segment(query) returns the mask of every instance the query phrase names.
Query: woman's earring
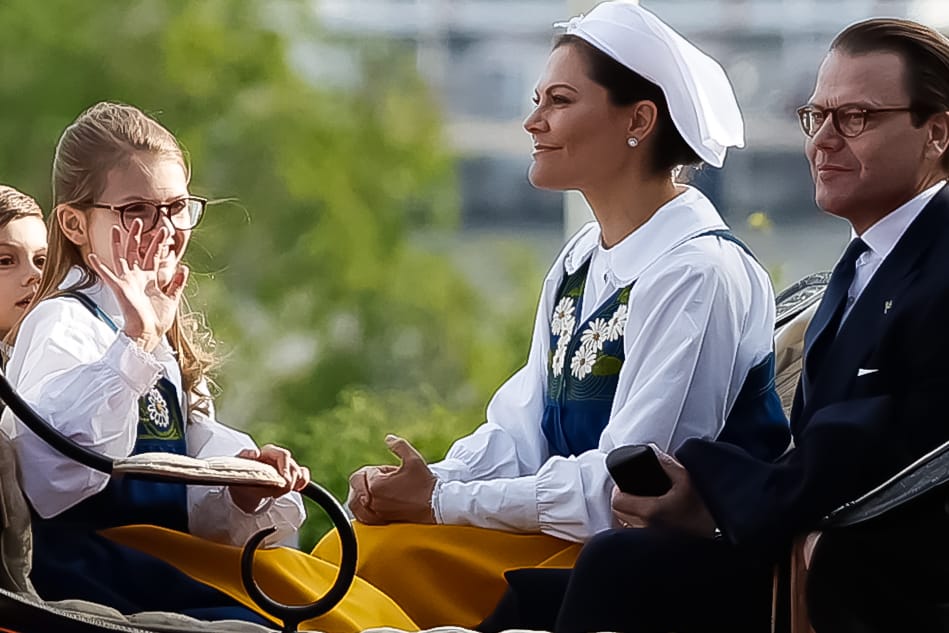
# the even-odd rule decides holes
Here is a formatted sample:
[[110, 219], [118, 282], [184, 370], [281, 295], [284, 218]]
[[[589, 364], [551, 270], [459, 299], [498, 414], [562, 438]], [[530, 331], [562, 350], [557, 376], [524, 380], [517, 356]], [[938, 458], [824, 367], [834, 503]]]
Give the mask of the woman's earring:
[[637, 147], [639, 142], [637, 138], [633, 137], [632, 137], [627, 140], [628, 147], [634, 148]]

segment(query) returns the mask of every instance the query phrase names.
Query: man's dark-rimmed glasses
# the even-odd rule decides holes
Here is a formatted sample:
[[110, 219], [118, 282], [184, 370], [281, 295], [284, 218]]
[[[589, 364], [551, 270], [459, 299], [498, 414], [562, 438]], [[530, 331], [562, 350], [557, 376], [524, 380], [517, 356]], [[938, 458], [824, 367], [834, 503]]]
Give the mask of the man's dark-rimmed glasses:
[[835, 108], [822, 108], [812, 105], [808, 105], [798, 108], [797, 112], [802, 130], [807, 137], [814, 137], [829, 116], [837, 132], [845, 138], [852, 138], [861, 134], [865, 129], [869, 118], [877, 114], [895, 112], [911, 112], [915, 109], [911, 107], [867, 108], [855, 105], [842, 105]]

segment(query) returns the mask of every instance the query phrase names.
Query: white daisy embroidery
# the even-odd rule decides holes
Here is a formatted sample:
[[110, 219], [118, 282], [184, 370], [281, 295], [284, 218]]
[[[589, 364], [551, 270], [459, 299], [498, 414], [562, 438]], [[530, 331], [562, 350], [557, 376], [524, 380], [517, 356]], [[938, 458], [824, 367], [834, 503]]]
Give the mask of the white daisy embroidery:
[[167, 405], [160, 392], [156, 388], [152, 388], [147, 395], [147, 410], [150, 421], [158, 428], [162, 430], [167, 429], [170, 423], [170, 417]]
[[558, 336], [569, 335], [573, 330], [575, 323], [575, 317], [574, 315], [575, 303], [572, 297], [564, 296], [554, 309], [553, 318], [551, 324], [551, 330], [554, 335]]
[[622, 303], [613, 314], [608, 323], [607, 332], [608, 340], [611, 341], [617, 340], [623, 336], [628, 318], [628, 306]]
[[553, 355], [552, 362], [552, 368], [553, 374], [556, 378], [562, 374], [565, 357], [566, 346], [558, 343], [558, 345]]
[[599, 352], [602, 348], [605, 342], [608, 340], [609, 330], [608, 322], [602, 318], [597, 318], [588, 324], [586, 329], [581, 336], [581, 344], [591, 349], [595, 352]]
[[597, 350], [590, 348], [585, 345], [581, 345], [574, 356], [571, 362], [571, 373], [577, 380], [581, 380], [591, 373], [597, 357]]

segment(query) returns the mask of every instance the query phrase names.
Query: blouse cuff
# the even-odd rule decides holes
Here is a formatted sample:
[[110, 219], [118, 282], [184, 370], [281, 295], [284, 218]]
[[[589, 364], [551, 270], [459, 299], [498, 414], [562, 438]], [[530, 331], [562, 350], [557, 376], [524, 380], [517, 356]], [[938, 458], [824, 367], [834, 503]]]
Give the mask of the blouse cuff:
[[439, 500], [442, 483], [442, 479], [436, 479], [432, 494], [431, 503], [434, 518], [436, 524], [444, 524], [444, 521], [441, 512]]
[[465, 481], [468, 477], [470, 471], [466, 463], [460, 459], [454, 458], [447, 458], [439, 462], [429, 465], [429, 469], [434, 473], [439, 480], [452, 481]]
[[106, 351], [103, 360], [106, 365], [116, 371], [137, 394], [144, 395], [157, 381], [163, 368], [154, 355], [142, 349], [123, 333], [119, 332], [116, 338]]
[[228, 500], [232, 509], [244, 516], [248, 517], [257, 516], [268, 512], [273, 505], [275, 500], [274, 497], [267, 497], [262, 499], [258, 505], [253, 511], [249, 512], [246, 511], [236, 504], [231, 495], [231, 490], [229, 486], [225, 486], [224, 489], [224, 493]]
[[531, 532], [539, 531], [536, 478], [530, 476], [517, 478], [467, 482], [443, 481], [435, 490], [433, 495], [437, 521], [444, 524], [467, 525], [497, 529]]

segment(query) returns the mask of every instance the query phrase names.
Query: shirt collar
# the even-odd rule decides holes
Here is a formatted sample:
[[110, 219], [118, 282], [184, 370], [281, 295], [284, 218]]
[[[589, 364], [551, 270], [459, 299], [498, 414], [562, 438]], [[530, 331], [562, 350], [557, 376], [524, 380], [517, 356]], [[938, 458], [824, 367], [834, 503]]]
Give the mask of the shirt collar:
[[687, 186], [686, 190], [661, 207], [648, 221], [611, 248], [607, 249], [601, 247], [601, 233], [598, 226], [579, 239], [564, 259], [567, 274], [573, 274], [586, 262], [594, 251], [599, 248], [607, 263], [607, 267], [618, 284], [627, 285], [636, 279], [651, 265], [662, 256], [693, 237], [710, 230], [728, 228], [712, 204], [699, 190]]
[[[124, 318], [118, 303], [111, 289], [98, 279], [90, 286], [80, 291], [91, 299], [114, 323], [121, 330], [124, 325]], [[173, 363], [176, 355], [166, 337], [163, 337], [158, 346], [151, 352], [161, 363]], [[63, 281], [59, 286], [59, 290], [66, 290], [76, 285], [82, 281], [87, 273], [78, 266], [74, 266], [69, 271]]]
[[[113, 292], [99, 280], [97, 279], [92, 285], [82, 289], [82, 293], [89, 297], [104, 313], [110, 317], [121, 330], [124, 320], [121, 310]], [[66, 290], [75, 286], [85, 279], [88, 273], [78, 266], [74, 266], [68, 272], [63, 281], [59, 286], [59, 290]]]
[[[945, 185], [947, 181], [940, 181], [891, 212], [870, 227], [859, 237], [864, 241], [875, 256], [884, 259], [893, 249], [904, 233], [925, 207]], [[856, 231], [851, 230], [851, 239], [857, 237]]]

